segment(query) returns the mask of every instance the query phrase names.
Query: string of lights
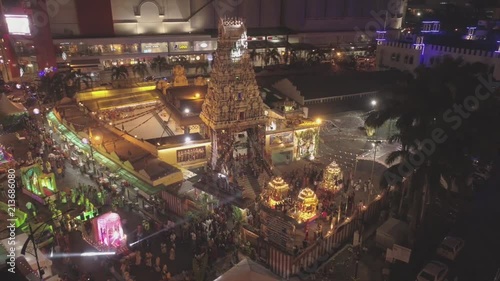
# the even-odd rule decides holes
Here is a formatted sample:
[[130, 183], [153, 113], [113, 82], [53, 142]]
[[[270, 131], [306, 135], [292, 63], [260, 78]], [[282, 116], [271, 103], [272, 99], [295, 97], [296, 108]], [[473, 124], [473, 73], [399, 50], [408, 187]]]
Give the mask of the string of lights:
[[166, 107], [163, 105], [159, 105], [145, 111], [131, 116], [127, 116], [126, 120], [125, 118], [119, 121], [121, 122], [116, 122], [112, 123], [115, 125], [120, 125], [131, 122], [144, 116], [146, 116], [156, 111], [157, 113], [164, 109]]

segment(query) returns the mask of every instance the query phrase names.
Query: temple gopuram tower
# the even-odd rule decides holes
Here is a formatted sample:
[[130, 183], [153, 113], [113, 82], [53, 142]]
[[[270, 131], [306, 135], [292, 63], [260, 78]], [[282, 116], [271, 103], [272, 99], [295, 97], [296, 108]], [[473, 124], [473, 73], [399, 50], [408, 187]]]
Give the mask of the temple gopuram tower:
[[220, 20], [219, 26], [218, 45], [215, 54], [207, 92], [200, 116], [202, 120], [208, 128], [212, 144], [212, 149], [208, 163], [214, 171], [229, 175], [234, 174], [242, 159], [251, 160], [263, 156], [265, 141], [265, 131], [266, 117], [264, 113], [263, 101], [255, 77], [255, 73], [247, 49], [247, 41], [246, 28], [242, 19], [228, 18]]

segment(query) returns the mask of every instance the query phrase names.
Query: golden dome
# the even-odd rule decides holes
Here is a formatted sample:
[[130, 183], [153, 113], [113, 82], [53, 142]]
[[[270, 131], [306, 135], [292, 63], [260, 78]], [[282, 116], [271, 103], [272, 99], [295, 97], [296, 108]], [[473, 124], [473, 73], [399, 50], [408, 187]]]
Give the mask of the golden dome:
[[298, 196], [298, 200], [304, 202], [302, 203], [311, 204], [316, 204], [318, 203], [318, 199], [315, 193], [312, 189], [308, 188], [305, 188], [301, 190]]
[[269, 188], [273, 189], [274, 190], [278, 190], [282, 191], [287, 190], [289, 189], [289, 185], [280, 177], [276, 177], [271, 181], [269, 183]]
[[341, 172], [341, 170], [338, 164], [334, 161], [328, 165], [326, 171], [327, 173], [332, 174], [340, 174]]

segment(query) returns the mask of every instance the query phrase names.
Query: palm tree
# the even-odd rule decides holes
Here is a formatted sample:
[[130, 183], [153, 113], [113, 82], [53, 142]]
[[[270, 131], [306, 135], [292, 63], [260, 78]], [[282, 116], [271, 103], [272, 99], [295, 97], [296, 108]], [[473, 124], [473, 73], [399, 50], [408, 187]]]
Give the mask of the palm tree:
[[[483, 120], [500, 120], [494, 108], [499, 106], [499, 101], [492, 99], [487, 103], [480, 105], [469, 118], [462, 118], [459, 125], [451, 129], [446, 113], [456, 104], [464, 104], [464, 100], [474, 94], [478, 84], [477, 75], [486, 74], [488, 68], [480, 64], [466, 64], [461, 60], [445, 59], [442, 63], [432, 68], [421, 68], [416, 70], [416, 77], [405, 75], [389, 91], [383, 92], [377, 104], [378, 108], [368, 114], [365, 122], [367, 126], [378, 128], [390, 120], [395, 120], [398, 132], [389, 138], [389, 142], [397, 142], [401, 144], [401, 149], [393, 152], [385, 160], [390, 166], [385, 173], [380, 186], [396, 185], [404, 189], [400, 193], [405, 194], [410, 206], [412, 230], [416, 231], [419, 226], [425, 226], [426, 209], [430, 200], [450, 193], [454, 182], [466, 182], [472, 171], [471, 155], [479, 155], [483, 158], [493, 154], [496, 146], [492, 143], [500, 141], [499, 133], [488, 128]], [[446, 138], [445, 143], [432, 140], [436, 130], [443, 131]], [[465, 194], [471, 191], [464, 185], [459, 185], [459, 194]], [[408, 179], [409, 185], [399, 184], [404, 178]], [[435, 147], [430, 151], [429, 146]]]
[[205, 74], [208, 72], [208, 62], [206, 61], [204, 62], [200, 62], [196, 63], [195, 73], [196, 72], [197, 74], [200, 69], [204, 75]]
[[91, 88], [93, 83], [91, 76], [86, 73], [82, 73], [80, 68], [77, 70], [70, 70], [69, 72], [65, 73], [65, 79], [69, 87], [70, 86], [74, 86], [78, 92], [82, 90], [82, 82], [85, 84], [86, 88]]
[[255, 50], [257, 49], [252, 49], [249, 53], [250, 58], [251, 62], [255, 65], [256, 60], [260, 58], [262, 56]]
[[298, 62], [298, 57], [296, 51], [297, 50], [291, 49], [290, 48], [286, 56], [286, 61], [285, 63], [292, 65]]
[[149, 74], [146, 63], [140, 62], [138, 63], [133, 65], [132, 70], [134, 74], [135, 75], [141, 77], [139, 78], [143, 78], [148, 74]]
[[326, 58], [326, 56], [325, 51], [317, 49], [315, 49], [307, 53], [307, 62], [310, 64], [318, 64], [325, 60]]
[[153, 58], [151, 62], [151, 68], [156, 69], [157, 69], [160, 76], [161, 76], [162, 69], [165, 69], [167, 66], [168, 65], [167, 60], [165, 57], [158, 56], [154, 58]]
[[43, 98], [43, 103], [50, 102], [54, 102], [63, 98], [65, 94], [64, 88], [65, 88], [64, 76], [66, 76], [62, 72], [48, 73], [41, 77], [40, 82], [39, 88], [37, 89], [41, 92], [45, 94]]
[[275, 48], [271, 50], [268, 49], [266, 52], [264, 58], [266, 66], [270, 64], [271, 62], [274, 64], [280, 64], [281, 60], [281, 56], [276, 48]]
[[125, 79], [127, 79], [129, 75], [128, 69], [123, 65], [117, 67], [116, 66], [112, 68], [112, 74], [111, 76], [112, 80]]

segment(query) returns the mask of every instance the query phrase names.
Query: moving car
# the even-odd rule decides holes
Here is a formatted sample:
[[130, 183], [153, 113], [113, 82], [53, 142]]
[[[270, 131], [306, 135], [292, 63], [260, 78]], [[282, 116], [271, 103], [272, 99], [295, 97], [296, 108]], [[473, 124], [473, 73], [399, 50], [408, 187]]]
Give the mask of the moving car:
[[437, 250], [437, 254], [440, 256], [449, 260], [454, 261], [459, 254], [460, 252], [463, 248], [465, 243], [463, 239], [455, 237], [450, 236], [446, 236], [439, 246]]
[[417, 276], [417, 277], [416, 281], [445, 281], [449, 270], [448, 266], [438, 261], [430, 261], [420, 272]]

